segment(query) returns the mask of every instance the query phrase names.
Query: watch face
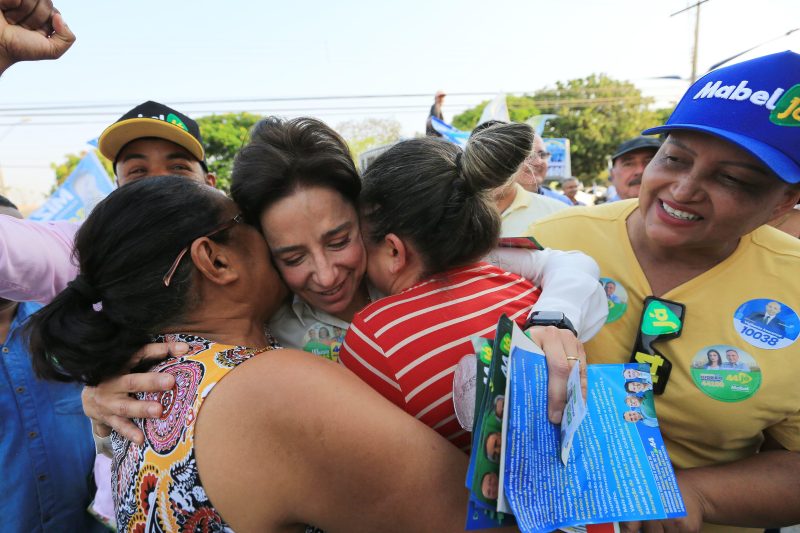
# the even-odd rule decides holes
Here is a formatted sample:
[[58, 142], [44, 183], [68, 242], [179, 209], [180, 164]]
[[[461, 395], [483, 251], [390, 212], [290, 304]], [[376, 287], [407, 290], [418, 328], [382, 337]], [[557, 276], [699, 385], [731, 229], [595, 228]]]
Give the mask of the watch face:
[[561, 321], [564, 319], [564, 315], [562, 312], [550, 311], [536, 311], [531, 317], [531, 319], [534, 319], [538, 322], [552, 322], [556, 323]]

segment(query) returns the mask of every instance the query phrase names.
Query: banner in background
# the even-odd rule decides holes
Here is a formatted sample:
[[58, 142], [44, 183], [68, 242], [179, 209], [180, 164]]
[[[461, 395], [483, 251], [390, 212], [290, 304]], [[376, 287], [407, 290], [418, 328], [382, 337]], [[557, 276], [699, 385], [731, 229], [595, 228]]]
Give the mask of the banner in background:
[[62, 220], [83, 221], [97, 203], [114, 190], [114, 186], [106, 171], [93, 151], [89, 151], [65, 181], [46, 201], [41, 207], [30, 215], [27, 219], [41, 221]]
[[544, 138], [543, 140], [547, 151], [551, 153], [546, 180], [557, 180], [561, 181], [572, 176], [571, 170], [570, 143], [569, 139], [565, 138]]
[[431, 117], [431, 121], [433, 128], [447, 140], [463, 148], [464, 148], [471, 132], [462, 131], [443, 121], [435, 117]]

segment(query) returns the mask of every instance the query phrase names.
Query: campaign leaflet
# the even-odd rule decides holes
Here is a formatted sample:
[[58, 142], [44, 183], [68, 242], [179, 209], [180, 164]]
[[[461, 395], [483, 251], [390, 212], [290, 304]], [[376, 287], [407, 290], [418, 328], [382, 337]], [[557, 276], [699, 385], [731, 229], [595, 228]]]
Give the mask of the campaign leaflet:
[[[510, 349], [513, 323], [506, 315], [502, 315], [498, 322], [494, 341], [490, 344], [486, 339], [475, 340], [474, 344], [477, 352], [477, 368], [476, 399], [474, 415], [472, 449], [466, 481], [466, 485], [470, 492], [466, 527], [467, 531], [514, 524], [514, 518], [498, 509], [497, 502], [499, 488], [500, 450], [502, 439], [502, 419], [508, 358]], [[474, 453], [477, 449], [488, 450], [488, 453]]]
[[557, 528], [607, 522], [676, 518], [686, 514], [673, 470], [658, 428], [648, 365], [633, 363], [610, 365], [588, 365], [588, 392], [585, 417], [574, 433], [566, 462], [562, 462], [559, 426], [550, 423], [547, 416], [547, 366], [542, 351], [521, 333], [514, 336], [508, 363], [508, 393], [505, 407], [508, 411], [508, 423], [504, 459], [504, 492], [521, 531], [527, 533], [552, 531]]

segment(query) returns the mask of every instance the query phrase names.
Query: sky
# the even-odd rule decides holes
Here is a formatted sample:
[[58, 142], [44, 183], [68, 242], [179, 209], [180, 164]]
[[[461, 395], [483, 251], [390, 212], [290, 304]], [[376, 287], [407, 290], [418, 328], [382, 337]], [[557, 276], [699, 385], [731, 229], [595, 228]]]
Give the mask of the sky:
[[[14, 64], [0, 79], [0, 167], [7, 195], [21, 206], [31, 207], [42, 202], [55, 179], [49, 164], [63, 162], [64, 155], [88, 149], [87, 143], [127, 110], [146, 100], [160, 101], [196, 118], [214, 113], [247, 111], [286, 116], [314, 115], [335, 126], [345, 121], [373, 117], [399, 120], [405, 136], [421, 132], [436, 90], [448, 92], [444, 107], [445, 120], [499, 93], [525, 94], [561, 81], [600, 73], [632, 82], [663, 105], [675, 102], [687, 88], [694, 38], [695, 10], [669, 16], [697, 0], [464, 0], [306, 1], [106, 0], [53, 0], [79, 40], [57, 61]], [[701, 6], [697, 72], [704, 73], [713, 64], [769, 40], [739, 60], [788, 49], [800, 51], [800, 32], [782, 36], [800, 25], [800, 0], [709, 0]]]

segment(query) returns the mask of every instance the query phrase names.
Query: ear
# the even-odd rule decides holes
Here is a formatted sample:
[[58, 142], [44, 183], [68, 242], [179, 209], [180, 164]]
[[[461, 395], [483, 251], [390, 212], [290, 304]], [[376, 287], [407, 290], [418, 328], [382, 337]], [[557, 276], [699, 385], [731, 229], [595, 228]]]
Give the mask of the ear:
[[212, 283], [219, 285], [226, 285], [239, 279], [239, 274], [235, 268], [238, 263], [232, 262], [232, 256], [229, 252], [229, 249], [206, 237], [195, 239], [190, 248], [190, 253], [191, 259], [195, 266], [202, 276]]
[[207, 172], [206, 174], [205, 181], [209, 186], [214, 187], [216, 186], [217, 178], [215, 174], [211, 172]]
[[391, 274], [398, 274], [408, 267], [412, 261], [413, 256], [413, 252], [410, 248], [400, 237], [393, 233], [389, 233], [384, 238], [384, 253], [389, 254], [389, 270]]
[[792, 209], [800, 202], [800, 184], [794, 184], [787, 187], [781, 198], [780, 202], [776, 205], [770, 218], [770, 220], [774, 219], [789, 212]]

